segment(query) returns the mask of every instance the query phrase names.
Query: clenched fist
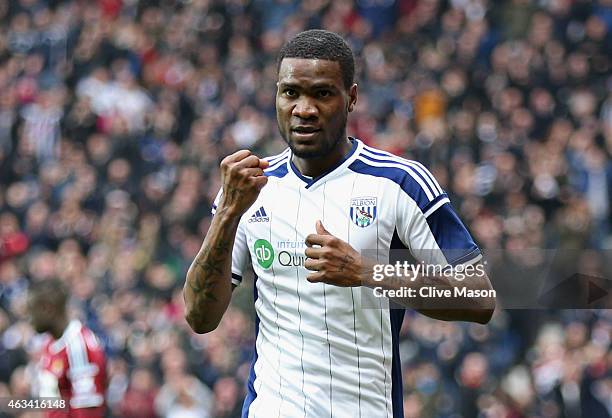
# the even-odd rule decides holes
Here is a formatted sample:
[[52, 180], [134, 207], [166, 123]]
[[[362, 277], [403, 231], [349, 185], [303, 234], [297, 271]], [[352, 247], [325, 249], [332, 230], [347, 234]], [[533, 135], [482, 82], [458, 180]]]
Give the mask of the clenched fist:
[[269, 163], [252, 154], [249, 150], [241, 150], [224, 158], [220, 164], [223, 190], [218, 210], [226, 210], [231, 216], [241, 216], [256, 200], [261, 190], [267, 183], [268, 179], [264, 174], [263, 170], [269, 166]]

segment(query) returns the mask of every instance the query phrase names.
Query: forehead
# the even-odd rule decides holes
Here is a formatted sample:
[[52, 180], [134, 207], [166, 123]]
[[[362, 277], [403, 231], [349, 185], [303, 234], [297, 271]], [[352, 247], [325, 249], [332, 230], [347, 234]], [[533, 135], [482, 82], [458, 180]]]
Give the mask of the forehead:
[[284, 58], [281, 62], [279, 69], [278, 78], [279, 83], [296, 84], [302, 84], [304, 85], [326, 83], [324, 84], [334, 84], [339, 86], [343, 86], [343, 80], [341, 68], [339, 62], [335, 61], [316, 59], [294, 58]]

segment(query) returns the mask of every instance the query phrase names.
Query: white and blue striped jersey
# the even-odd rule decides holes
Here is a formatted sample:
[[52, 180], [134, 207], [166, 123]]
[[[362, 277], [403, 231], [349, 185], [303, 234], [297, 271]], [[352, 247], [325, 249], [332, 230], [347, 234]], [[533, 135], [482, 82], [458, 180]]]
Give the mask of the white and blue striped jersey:
[[264, 171], [269, 180], [257, 199], [241, 218], [233, 248], [232, 281], [239, 286], [246, 263], [251, 263], [255, 274], [256, 343], [242, 417], [403, 417], [401, 367], [399, 358], [398, 337], [405, 310], [390, 309], [387, 302], [372, 296], [367, 305], [381, 309], [362, 308], [369, 293], [356, 289], [306, 281], [306, 276], [312, 272], [304, 268], [305, 236], [315, 232], [315, 222], [320, 219], [327, 230], [359, 251], [374, 251], [380, 263], [388, 263], [390, 248], [408, 248], [417, 260], [451, 265], [474, 263], [481, 258], [479, 249], [453, 209], [446, 194], [426, 168], [422, 165], [367, 146], [357, 139], [351, 139], [354, 147], [337, 166], [322, 176], [312, 178], [304, 177], [292, 163], [290, 149], [268, 159], [270, 166]]

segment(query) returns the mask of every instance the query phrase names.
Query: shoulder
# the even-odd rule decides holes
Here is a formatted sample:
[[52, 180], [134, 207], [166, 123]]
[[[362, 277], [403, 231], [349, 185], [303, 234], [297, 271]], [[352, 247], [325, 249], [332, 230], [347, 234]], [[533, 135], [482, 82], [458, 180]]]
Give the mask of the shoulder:
[[83, 326], [81, 330], [81, 335], [84, 342], [88, 350], [93, 351], [103, 351], [103, 348], [101, 342], [92, 330], [84, 326]]
[[376, 148], [363, 144], [358, 153], [357, 159], [371, 166], [380, 166], [384, 168], [400, 168], [408, 174], [417, 172], [421, 174], [427, 173], [429, 176], [433, 177], [427, 168], [421, 163], [415, 160], [410, 160]]
[[262, 159], [271, 163], [272, 164], [277, 162], [281, 160], [286, 160], [290, 153], [290, 151], [289, 147], [287, 147], [281, 152], [277, 154], [270, 156], [263, 157]]
[[386, 179], [398, 185], [403, 195], [409, 197], [416, 202], [418, 206], [422, 209], [426, 207], [433, 201], [446, 194], [444, 192], [430, 171], [420, 162], [400, 157], [385, 151], [370, 147], [364, 144], [360, 149], [355, 159], [349, 168], [358, 173]]
[[68, 335], [66, 335], [66, 349], [69, 361], [73, 367], [78, 367], [87, 364], [92, 358], [104, 353], [103, 347], [98, 339], [93, 332], [89, 328], [82, 324], [78, 323], [78, 327], [74, 324], [72, 332]]

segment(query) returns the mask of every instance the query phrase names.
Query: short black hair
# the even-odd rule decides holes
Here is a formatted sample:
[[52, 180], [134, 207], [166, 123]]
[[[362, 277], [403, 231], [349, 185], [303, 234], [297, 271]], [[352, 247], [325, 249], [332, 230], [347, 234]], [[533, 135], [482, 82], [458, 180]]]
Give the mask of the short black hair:
[[65, 284], [61, 280], [54, 278], [32, 282], [29, 286], [28, 292], [37, 299], [41, 298], [54, 306], [62, 308], [65, 307], [69, 298], [69, 293]]
[[312, 29], [300, 33], [284, 44], [279, 53], [277, 63], [277, 73], [280, 68], [280, 64], [284, 58], [293, 58], [316, 59], [326, 60], [338, 62], [340, 66], [344, 85], [347, 90], [352, 86], [355, 72], [355, 62], [352, 50], [343, 38], [337, 34], [329, 31], [317, 29]]

